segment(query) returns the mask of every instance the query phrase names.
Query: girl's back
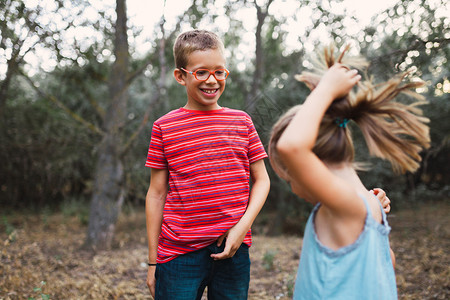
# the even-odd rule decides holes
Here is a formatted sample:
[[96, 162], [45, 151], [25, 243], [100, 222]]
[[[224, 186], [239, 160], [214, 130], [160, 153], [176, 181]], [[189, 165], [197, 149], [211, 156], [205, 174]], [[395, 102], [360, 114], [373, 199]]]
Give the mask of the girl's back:
[[[382, 224], [375, 220], [367, 198], [362, 196], [359, 201], [364, 202], [367, 212], [363, 230], [353, 243], [335, 250], [323, 245], [315, 230], [315, 219], [321, 205], [317, 204], [309, 218], [306, 227], [303, 240], [302, 253], [296, 281], [294, 299], [397, 299], [394, 270], [390, 254], [388, 236], [390, 229], [384, 212], [379, 206], [378, 213], [382, 220]], [[372, 196], [378, 204], [378, 200]]]

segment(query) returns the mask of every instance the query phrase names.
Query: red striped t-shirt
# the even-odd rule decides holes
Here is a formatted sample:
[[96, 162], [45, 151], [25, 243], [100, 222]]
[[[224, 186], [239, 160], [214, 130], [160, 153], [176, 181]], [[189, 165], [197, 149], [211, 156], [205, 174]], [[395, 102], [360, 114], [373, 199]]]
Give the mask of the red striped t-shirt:
[[[210, 111], [197, 111], [180, 108], [166, 114], [154, 122], [146, 164], [147, 168], [168, 169], [169, 173], [168, 194], [166, 199], [161, 233], [159, 237], [157, 263], [164, 263], [180, 255], [206, 247], [238, 222], [246, 210], [249, 198], [250, 164], [267, 157], [266, 153], [249, 115], [242, 111], [226, 108]], [[249, 230], [244, 239], [244, 244], [251, 245], [251, 231]]]

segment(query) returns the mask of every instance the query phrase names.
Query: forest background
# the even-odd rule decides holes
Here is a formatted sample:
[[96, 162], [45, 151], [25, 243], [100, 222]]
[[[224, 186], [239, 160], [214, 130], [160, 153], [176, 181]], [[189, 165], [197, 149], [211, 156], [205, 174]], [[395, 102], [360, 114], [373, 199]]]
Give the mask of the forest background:
[[[419, 90], [430, 103], [423, 108], [424, 115], [430, 118], [431, 147], [422, 153], [421, 168], [414, 174], [399, 175], [392, 172], [388, 163], [370, 157], [358, 131], [353, 127], [359, 161], [371, 162], [370, 172], [360, 174], [368, 187], [383, 187], [392, 200], [393, 213], [422, 204], [449, 203], [450, 156], [449, 151], [449, 101], [450, 3], [444, 0], [407, 0], [394, 2], [392, 6], [377, 13], [361, 27], [360, 20], [337, 0], [290, 1], [286, 0], [244, 1], [230, 0], [191, 0], [183, 12], [173, 16], [165, 1], [157, 1], [164, 12], [150, 34], [129, 20], [126, 0], [119, 0], [95, 6], [84, 0], [65, 0], [45, 1], [5, 0], [0, 2], [0, 191], [0, 229], [9, 242], [13, 241], [27, 218], [39, 217], [40, 221], [59, 213], [64, 220], [76, 217], [85, 232], [81, 243], [85, 249], [108, 250], [117, 246], [117, 223], [122, 216], [142, 214], [150, 175], [144, 166], [153, 122], [161, 115], [184, 104], [186, 100], [184, 89], [173, 80], [172, 47], [177, 34], [188, 29], [199, 28], [215, 31], [224, 40], [228, 68], [231, 72], [224, 95], [220, 99], [220, 105], [247, 111], [251, 116], [266, 147], [271, 125], [288, 108], [302, 101], [310, 91], [293, 76], [312, 67], [315, 53], [333, 41], [338, 48], [351, 43], [351, 54], [363, 54], [371, 63], [367, 71], [379, 82], [403, 71], [412, 70], [411, 77], [419, 77], [428, 84]], [[266, 236], [300, 235], [311, 207], [291, 193], [288, 186], [278, 178], [267, 163], [272, 183], [271, 190], [265, 206], [256, 221], [257, 232]]]

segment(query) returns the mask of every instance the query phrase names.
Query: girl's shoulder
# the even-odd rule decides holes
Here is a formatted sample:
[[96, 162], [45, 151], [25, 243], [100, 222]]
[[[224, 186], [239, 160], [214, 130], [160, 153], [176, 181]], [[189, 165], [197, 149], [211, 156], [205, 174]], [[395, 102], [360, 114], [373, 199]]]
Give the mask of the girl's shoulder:
[[315, 232], [319, 241], [326, 247], [335, 250], [351, 245], [356, 241], [364, 229], [368, 215], [367, 212], [367, 207], [364, 203], [363, 199], [356, 193], [347, 195], [349, 196], [348, 202], [359, 208], [357, 209], [344, 208], [336, 211], [335, 205], [331, 207], [323, 202], [317, 207], [314, 218], [314, 224]]

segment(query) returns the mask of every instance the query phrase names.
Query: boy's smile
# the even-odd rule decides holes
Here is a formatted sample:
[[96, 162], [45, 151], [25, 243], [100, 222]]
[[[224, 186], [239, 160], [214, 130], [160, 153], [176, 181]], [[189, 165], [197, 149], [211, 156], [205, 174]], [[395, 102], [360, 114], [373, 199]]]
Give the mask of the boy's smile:
[[[219, 109], [220, 107], [217, 102], [225, 89], [226, 81], [224, 80], [219, 81], [211, 74], [206, 81], [197, 80], [195, 76], [179, 69], [175, 69], [174, 74], [175, 77], [178, 82], [186, 87], [186, 89], [188, 100], [184, 108], [194, 110], [212, 110]], [[222, 53], [219, 49], [210, 49], [203, 51], [197, 50], [189, 55], [188, 65], [184, 67], [186, 70], [193, 71], [200, 69], [205, 69], [211, 71], [225, 68], [225, 59]]]
[[215, 95], [217, 93], [218, 89], [201, 89], [203, 92], [209, 95]]

